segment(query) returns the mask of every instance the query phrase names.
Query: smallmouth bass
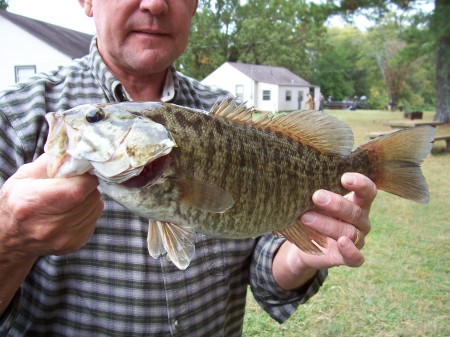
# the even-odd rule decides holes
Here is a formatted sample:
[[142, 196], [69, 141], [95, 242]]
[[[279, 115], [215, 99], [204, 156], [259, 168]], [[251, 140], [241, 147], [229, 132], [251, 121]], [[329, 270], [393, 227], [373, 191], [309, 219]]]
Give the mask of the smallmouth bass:
[[344, 172], [359, 172], [373, 180], [379, 189], [422, 203], [429, 202], [428, 188], [419, 166], [430, 152], [434, 136], [434, 127], [419, 127], [398, 131], [368, 142], [353, 151], [353, 133], [347, 125], [336, 118], [322, 112], [311, 110], [296, 111], [277, 117], [265, 115], [254, 121], [253, 110], [226, 100], [215, 105], [209, 113], [168, 103], [150, 102], [128, 102], [112, 104], [82, 105], [66, 111], [46, 114], [50, 129], [45, 150], [51, 159], [48, 164], [48, 177], [66, 177], [90, 172], [98, 177], [101, 191], [134, 213], [149, 219], [148, 247], [151, 257], [156, 258], [166, 253], [179, 269], [187, 268], [195, 252], [195, 232], [223, 238], [249, 238], [272, 232], [282, 235], [306, 252], [320, 255], [322, 247], [326, 247], [327, 238], [296, 221], [304, 212], [313, 208], [311, 196], [318, 189], [330, 190], [340, 194], [348, 193], [340, 184], [340, 178]]

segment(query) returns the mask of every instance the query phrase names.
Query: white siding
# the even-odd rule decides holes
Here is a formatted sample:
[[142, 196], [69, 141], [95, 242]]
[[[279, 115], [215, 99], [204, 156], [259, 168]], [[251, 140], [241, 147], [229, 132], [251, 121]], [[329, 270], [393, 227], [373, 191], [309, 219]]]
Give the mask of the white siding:
[[[228, 91], [236, 96], [236, 86], [241, 84], [244, 88], [244, 96], [243, 100], [247, 102], [247, 106], [254, 106], [257, 110], [273, 112], [298, 110], [304, 107], [304, 99], [309, 91], [310, 87], [294, 86], [278, 86], [278, 85], [254, 81], [249, 77], [228, 63], [224, 63], [200, 82], [206, 85], [216, 86]], [[263, 90], [269, 90], [271, 94], [270, 101], [263, 100]], [[291, 90], [291, 101], [286, 101], [286, 91]], [[315, 94], [320, 94], [320, 88], [315, 86]], [[303, 101], [299, 102], [299, 96], [303, 97]]]
[[249, 106], [254, 106], [255, 104], [254, 100], [255, 92], [254, 84], [253, 80], [229, 64], [225, 63], [218, 68], [201, 81], [202, 84], [219, 87], [230, 92], [231, 94], [236, 95], [236, 86], [241, 84], [244, 88], [244, 95], [243, 99], [247, 104]]
[[[263, 111], [274, 112], [278, 112], [279, 110], [278, 106], [279, 102], [278, 100], [279, 96], [279, 88], [277, 85], [259, 82], [257, 85], [257, 93], [258, 91], [256, 106], [257, 110]], [[263, 100], [263, 91], [270, 91], [270, 100]]]
[[0, 44], [1, 48], [0, 57], [0, 90], [15, 83], [15, 66], [32, 65], [36, 66], [36, 72], [43, 72], [55, 69], [57, 66], [66, 64], [70, 62], [71, 58], [55, 49], [4, 18], [0, 17]]
[[[279, 98], [278, 96], [279, 104], [279, 111], [292, 111], [301, 109], [304, 105], [304, 98], [309, 91], [309, 87], [287, 86], [280, 86], [279, 91]], [[286, 101], [286, 94], [287, 90], [291, 92], [291, 101]], [[299, 100], [300, 95], [303, 99], [300, 104]]]

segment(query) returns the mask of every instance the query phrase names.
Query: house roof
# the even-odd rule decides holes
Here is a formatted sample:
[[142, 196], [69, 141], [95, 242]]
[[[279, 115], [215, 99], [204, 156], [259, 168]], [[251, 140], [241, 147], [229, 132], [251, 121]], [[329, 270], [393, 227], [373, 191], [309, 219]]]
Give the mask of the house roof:
[[37, 20], [11, 13], [3, 9], [0, 9], [0, 16], [8, 20], [44, 42], [50, 45], [62, 53], [72, 58], [79, 58], [89, 53], [89, 47], [93, 36], [88, 34], [65, 28]]
[[299, 86], [308, 87], [312, 86], [310, 83], [295, 74], [286, 68], [282, 67], [278, 67], [270, 66], [247, 64], [242, 63], [226, 62], [249, 77], [253, 80], [257, 82], [261, 82], [279, 85]]

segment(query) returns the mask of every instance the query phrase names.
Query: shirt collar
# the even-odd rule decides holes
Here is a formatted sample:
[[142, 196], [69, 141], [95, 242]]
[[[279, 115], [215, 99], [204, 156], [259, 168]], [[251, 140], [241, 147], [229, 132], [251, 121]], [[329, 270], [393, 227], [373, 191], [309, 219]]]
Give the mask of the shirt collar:
[[[131, 98], [119, 80], [117, 80], [106, 65], [101, 57], [97, 47], [97, 39], [95, 36], [92, 40], [90, 47], [90, 64], [92, 71], [94, 77], [110, 102], [114, 102], [131, 101]], [[175, 69], [172, 65], [168, 70], [166, 76], [161, 96], [161, 101], [166, 102], [173, 100], [176, 91], [175, 87], [175, 83], [179, 83], [176, 79], [176, 73]]]

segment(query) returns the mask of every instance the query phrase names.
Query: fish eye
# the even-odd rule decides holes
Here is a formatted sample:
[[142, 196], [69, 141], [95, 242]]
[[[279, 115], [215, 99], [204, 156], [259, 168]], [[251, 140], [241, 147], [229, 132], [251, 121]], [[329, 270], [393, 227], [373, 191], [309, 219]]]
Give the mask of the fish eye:
[[105, 115], [104, 111], [100, 108], [93, 110], [87, 112], [85, 117], [87, 122], [90, 123], [95, 123], [100, 121], [104, 119]]

